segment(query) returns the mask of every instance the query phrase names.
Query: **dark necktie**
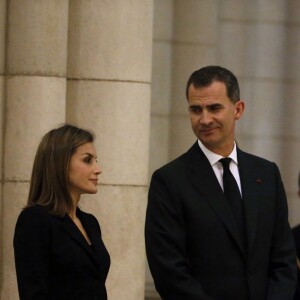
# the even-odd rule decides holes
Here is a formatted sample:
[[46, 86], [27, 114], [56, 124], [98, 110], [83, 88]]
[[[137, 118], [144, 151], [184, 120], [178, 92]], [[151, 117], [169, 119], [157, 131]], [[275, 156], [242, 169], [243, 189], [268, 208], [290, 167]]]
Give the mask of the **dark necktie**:
[[242, 235], [243, 240], [245, 240], [244, 219], [244, 215], [243, 202], [240, 191], [238, 187], [237, 183], [233, 175], [230, 170], [229, 166], [232, 159], [228, 157], [226, 158], [219, 159], [223, 166], [223, 182], [224, 192], [225, 196], [229, 202], [232, 209], [232, 211], [236, 220], [241, 237]]

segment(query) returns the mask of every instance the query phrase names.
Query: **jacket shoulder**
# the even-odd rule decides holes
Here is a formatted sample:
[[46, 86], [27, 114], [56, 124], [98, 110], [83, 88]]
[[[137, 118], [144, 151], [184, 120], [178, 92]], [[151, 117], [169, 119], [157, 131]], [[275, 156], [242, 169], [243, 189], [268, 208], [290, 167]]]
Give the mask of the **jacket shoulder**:
[[47, 210], [46, 207], [39, 205], [32, 205], [34, 206], [25, 207], [21, 212], [19, 216], [19, 219], [29, 219], [34, 217], [35, 218], [46, 218], [50, 217], [50, 215]]
[[239, 149], [238, 150], [238, 159], [243, 161], [247, 161], [252, 164], [253, 163], [257, 165], [260, 165], [266, 167], [273, 167], [277, 164], [276, 163], [264, 158], [258, 156], [250, 153], [245, 152]]

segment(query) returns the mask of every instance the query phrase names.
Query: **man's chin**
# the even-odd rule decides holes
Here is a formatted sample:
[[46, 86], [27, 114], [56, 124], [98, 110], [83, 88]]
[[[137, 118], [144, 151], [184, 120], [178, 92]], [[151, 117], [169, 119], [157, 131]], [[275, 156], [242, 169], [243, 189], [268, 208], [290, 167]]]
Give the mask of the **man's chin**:
[[202, 142], [203, 145], [209, 145], [211, 146], [215, 144], [216, 143], [216, 139], [215, 138], [212, 134], [208, 135], [209, 134], [203, 136], [202, 134], [200, 137], [197, 138]]
[[212, 138], [205, 138], [201, 137], [201, 138], [202, 139], [198, 138], [205, 147], [210, 150], [215, 148], [217, 144], [216, 140]]

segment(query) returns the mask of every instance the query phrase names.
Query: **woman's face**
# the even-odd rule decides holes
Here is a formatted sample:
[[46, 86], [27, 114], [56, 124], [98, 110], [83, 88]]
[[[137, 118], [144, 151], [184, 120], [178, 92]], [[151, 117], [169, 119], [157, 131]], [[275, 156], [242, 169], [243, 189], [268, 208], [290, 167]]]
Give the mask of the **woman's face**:
[[78, 147], [75, 152], [72, 156], [70, 160], [69, 173], [69, 190], [73, 200], [77, 203], [81, 194], [85, 193], [92, 194], [97, 193], [97, 189], [98, 175], [102, 172], [97, 162], [97, 157], [95, 149], [94, 144], [89, 142]]

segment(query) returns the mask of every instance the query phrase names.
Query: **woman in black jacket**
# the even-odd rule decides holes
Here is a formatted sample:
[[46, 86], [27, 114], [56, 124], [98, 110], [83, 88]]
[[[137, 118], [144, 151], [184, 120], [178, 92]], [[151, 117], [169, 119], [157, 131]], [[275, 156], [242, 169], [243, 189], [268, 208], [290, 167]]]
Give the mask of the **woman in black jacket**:
[[15, 229], [14, 242], [15, 262], [20, 300], [107, 300], [105, 282], [110, 264], [110, 257], [102, 241], [99, 223], [93, 215], [84, 212], [77, 207], [82, 193], [93, 194], [97, 192], [97, 181], [101, 171], [97, 161], [96, 151], [93, 143], [94, 137], [91, 132], [66, 124], [47, 133], [41, 141], [36, 154], [32, 172], [29, 195], [26, 207], [20, 214]]

